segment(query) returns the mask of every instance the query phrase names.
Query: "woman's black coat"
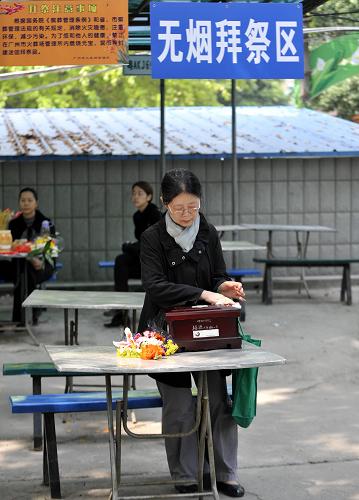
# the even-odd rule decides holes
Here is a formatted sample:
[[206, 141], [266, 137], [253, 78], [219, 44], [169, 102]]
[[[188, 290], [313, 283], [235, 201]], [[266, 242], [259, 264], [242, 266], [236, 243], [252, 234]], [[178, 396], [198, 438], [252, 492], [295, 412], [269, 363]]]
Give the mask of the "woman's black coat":
[[[166, 231], [165, 217], [144, 232], [141, 239], [141, 273], [142, 281], [146, 294], [139, 324], [139, 332], [143, 331], [157, 323], [160, 327], [164, 311], [180, 305], [194, 305], [198, 303], [203, 290], [217, 291], [218, 287], [225, 281], [229, 281], [218, 234], [214, 226], [208, 223], [201, 213], [200, 227], [193, 247], [187, 254]], [[190, 387], [190, 376], [187, 372], [157, 375], [156, 379], [173, 386], [182, 387]]]
[[[161, 213], [157, 206], [151, 202], [147, 206], [143, 212], [139, 211], [139, 210], [135, 212], [133, 216], [133, 220], [135, 228], [135, 236], [138, 241], [134, 242], [125, 242], [122, 246], [122, 252], [131, 256], [134, 261], [134, 265], [136, 266], [136, 270], [135, 274], [137, 274], [137, 268], [140, 268], [139, 264], [140, 252], [140, 241], [142, 233], [148, 228], [155, 223], [161, 219]], [[115, 273], [115, 281], [121, 281], [121, 278], [116, 278], [116, 271]], [[125, 264], [124, 262], [121, 262], [121, 266]], [[132, 277], [138, 277], [137, 275]]]
[[[55, 236], [55, 227], [49, 218], [48, 218], [38, 210], [36, 210], [34, 219], [31, 225], [28, 226], [22, 214], [11, 220], [9, 224], [13, 239], [20, 239], [25, 237], [31, 241], [41, 234], [42, 221], [46, 220], [49, 222], [51, 236]], [[13, 261], [12, 264], [9, 268], [9, 278], [15, 281], [13, 309], [13, 322], [19, 322], [22, 320], [22, 303], [25, 298], [17, 273], [17, 266]], [[49, 262], [45, 261], [44, 268], [37, 270], [30, 265], [27, 268], [27, 291], [29, 295], [35, 288], [36, 285], [49, 279], [54, 272], [54, 268]]]
[[137, 240], [140, 240], [142, 233], [148, 228], [154, 224], [161, 219], [161, 213], [158, 207], [154, 203], [150, 202], [147, 206], [143, 212], [137, 210], [133, 215], [133, 220], [135, 228], [135, 236]]
[[22, 214], [11, 220], [9, 224], [9, 228], [11, 231], [13, 239], [19, 239], [23, 238], [24, 233], [27, 232], [29, 233], [27, 239], [31, 240], [40, 235], [41, 231], [42, 223], [45, 220], [49, 221], [51, 235], [55, 237], [55, 228], [53, 224], [50, 219], [43, 214], [38, 210], [36, 210], [34, 220], [31, 226], [28, 227]]

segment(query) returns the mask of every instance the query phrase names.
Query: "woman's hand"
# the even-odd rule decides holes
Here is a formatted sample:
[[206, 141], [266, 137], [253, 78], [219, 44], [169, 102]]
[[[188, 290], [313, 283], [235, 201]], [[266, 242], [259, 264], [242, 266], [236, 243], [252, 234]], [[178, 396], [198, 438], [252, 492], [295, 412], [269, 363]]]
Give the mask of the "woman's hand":
[[232, 298], [227, 297], [221, 293], [217, 293], [206, 290], [203, 290], [202, 294], [201, 294], [200, 298], [205, 301], [212, 305], [232, 305], [234, 304], [233, 300], [230, 299]]
[[219, 293], [224, 295], [229, 298], [243, 300], [245, 296], [245, 294], [243, 288], [242, 283], [234, 281], [226, 281], [222, 283], [218, 289]]
[[35, 257], [30, 260], [32, 261], [30, 261], [35, 270], [39, 271], [40, 270], [42, 269], [43, 265], [43, 261], [40, 259], [36, 257]]

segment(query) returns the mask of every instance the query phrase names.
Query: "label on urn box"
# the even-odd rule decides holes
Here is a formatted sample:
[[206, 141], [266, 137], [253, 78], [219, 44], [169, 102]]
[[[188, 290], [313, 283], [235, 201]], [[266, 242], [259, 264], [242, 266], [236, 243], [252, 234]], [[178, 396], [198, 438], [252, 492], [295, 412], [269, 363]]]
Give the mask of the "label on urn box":
[[204, 330], [193, 330], [193, 338], [202, 338], [215, 337], [219, 337], [219, 329], [206, 329]]

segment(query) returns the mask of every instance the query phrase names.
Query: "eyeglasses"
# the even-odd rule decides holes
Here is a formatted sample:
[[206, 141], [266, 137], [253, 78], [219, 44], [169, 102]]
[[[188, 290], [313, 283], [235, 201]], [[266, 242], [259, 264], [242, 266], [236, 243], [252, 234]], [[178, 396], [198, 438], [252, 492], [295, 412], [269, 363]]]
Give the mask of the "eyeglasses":
[[186, 211], [191, 215], [197, 214], [199, 212], [200, 208], [200, 203], [198, 207], [185, 207], [173, 209], [168, 205], [167, 205], [170, 212], [170, 213], [178, 216], [183, 215]]
[[148, 196], [146, 192], [144, 191], [134, 191], [136, 192], [132, 192], [131, 195], [132, 198], [139, 197], [144, 197]]

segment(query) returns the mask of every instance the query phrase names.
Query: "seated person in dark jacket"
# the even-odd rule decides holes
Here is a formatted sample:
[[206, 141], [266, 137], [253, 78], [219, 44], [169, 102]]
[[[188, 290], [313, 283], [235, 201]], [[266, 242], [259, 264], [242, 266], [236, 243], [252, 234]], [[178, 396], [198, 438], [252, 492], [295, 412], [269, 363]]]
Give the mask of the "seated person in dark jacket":
[[[115, 260], [114, 275], [115, 291], [128, 291], [128, 278], [140, 278], [141, 274], [140, 259], [140, 246], [139, 242], [142, 234], [145, 230], [161, 218], [161, 214], [157, 206], [152, 203], [153, 193], [153, 187], [147, 182], [143, 181], [139, 181], [133, 184], [131, 196], [132, 202], [137, 210], [133, 216], [133, 220], [135, 227], [135, 233], [136, 242], [127, 242], [123, 244], [122, 249], [123, 253], [117, 256]], [[103, 325], [110, 328], [124, 325], [126, 317], [122, 311], [118, 311], [113, 317], [111, 322]]]
[[[11, 263], [4, 261], [1, 263], [0, 274], [3, 278], [15, 282], [12, 320], [17, 323], [21, 322], [21, 305], [24, 299], [22, 288], [17, 266], [23, 266], [26, 262], [27, 272], [27, 296], [36, 288], [36, 285], [48, 280], [52, 275], [54, 270], [50, 263], [39, 258], [35, 257], [26, 261], [22, 259], [13, 259]], [[49, 218], [44, 215], [37, 209], [38, 205], [38, 194], [33, 188], [27, 187], [21, 190], [19, 194], [19, 202], [20, 214], [15, 218], [10, 221], [9, 226], [13, 240], [26, 239], [30, 241], [40, 235], [43, 221], [49, 221], [50, 231], [51, 235], [55, 236], [55, 228]]]

